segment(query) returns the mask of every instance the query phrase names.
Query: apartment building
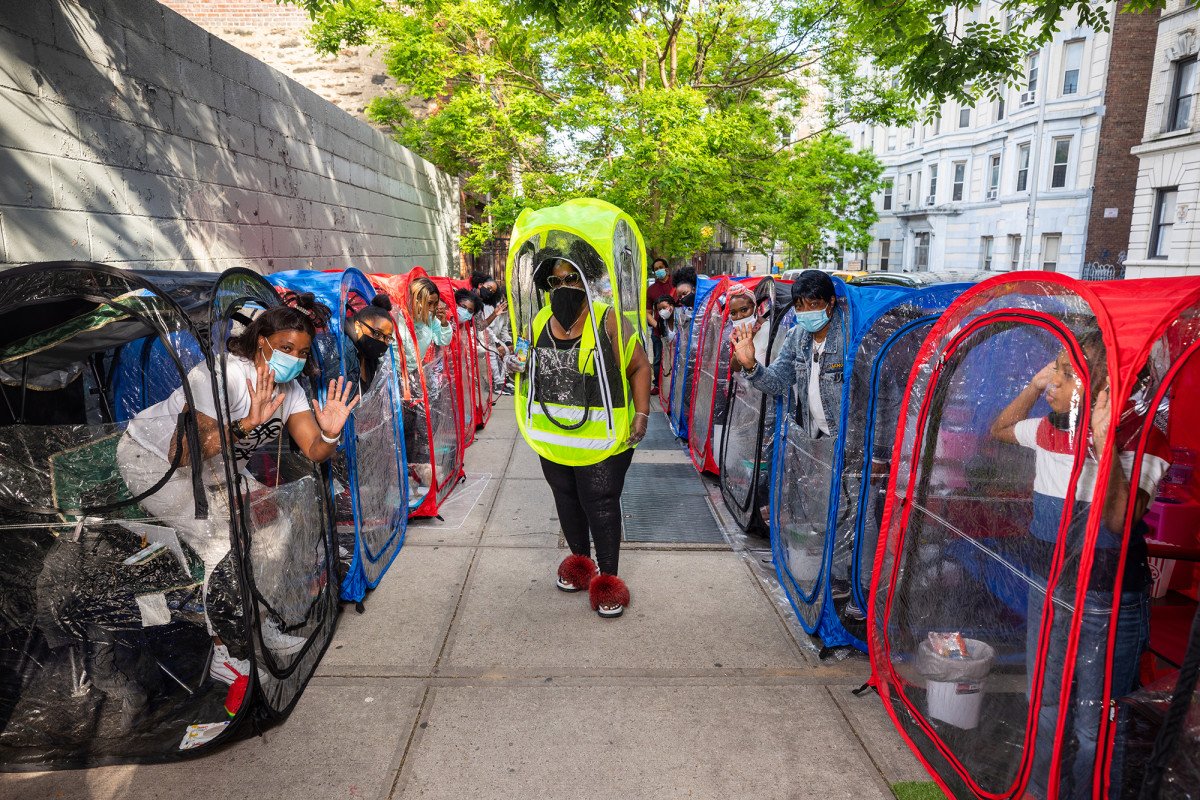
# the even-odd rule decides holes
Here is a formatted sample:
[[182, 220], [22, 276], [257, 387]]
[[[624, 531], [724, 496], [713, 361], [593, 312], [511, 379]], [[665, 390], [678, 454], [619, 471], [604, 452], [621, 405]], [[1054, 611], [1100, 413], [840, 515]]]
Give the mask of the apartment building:
[[1195, 96], [1197, 91], [1197, 60], [1200, 49], [1200, 9], [1185, 0], [1168, 0], [1159, 20], [1148, 101], [1142, 138], [1133, 151], [1139, 162], [1136, 196], [1126, 266], [1129, 277], [1157, 277], [1200, 274], [1200, 234], [1196, 222], [1196, 210], [1200, 197], [1200, 120]]
[[[861, 148], [872, 148], [885, 165], [885, 187], [876, 199], [879, 218], [868, 253], [845, 253], [844, 264], [889, 271], [1046, 269], [1081, 276], [1086, 261], [1117, 261], [1128, 238], [1137, 172], [1136, 159], [1128, 151], [1138, 140], [1149, 77], [1154, 18], [1115, 14], [1111, 32], [1093, 31], [1066, 20], [1050, 43], [1027, 56], [1021, 81], [1001, 95], [970, 106], [947, 102], [927, 122], [904, 128], [852, 125], [843, 130]], [[1103, 210], [1097, 215], [1093, 204], [1102, 198]]]

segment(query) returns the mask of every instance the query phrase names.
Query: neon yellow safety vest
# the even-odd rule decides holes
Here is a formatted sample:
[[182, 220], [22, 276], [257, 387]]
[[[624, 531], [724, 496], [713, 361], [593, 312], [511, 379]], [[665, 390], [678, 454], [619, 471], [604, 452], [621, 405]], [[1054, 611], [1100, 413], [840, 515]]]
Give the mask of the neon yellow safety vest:
[[[617, 399], [608, 397], [608, 376], [597, 376], [605, 408], [592, 408], [540, 402], [533, 398], [530, 383], [536, 383], [536, 359], [531, 351], [527, 372], [516, 376], [515, 394], [518, 426], [525, 440], [536, 453], [550, 461], [567, 466], [588, 466], [629, 449], [628, 441], [634, 412], [633, 400], [625, 371], [634, 351], [631, 345], [619, 370], [625, 402], [616, 406]], [[596, 301], [592, 306], [594, 325], [585, 326], [579, 346], [577, 365], [581, 377], [596, 374], [596, 329], [603, 324], [608, 305]], [[551, 316], [551, 308], [547, 305], [539, 311], [533, 321], [531, 347], [535, 347]], [[604, 357], [613, 358], [611, 352]]]

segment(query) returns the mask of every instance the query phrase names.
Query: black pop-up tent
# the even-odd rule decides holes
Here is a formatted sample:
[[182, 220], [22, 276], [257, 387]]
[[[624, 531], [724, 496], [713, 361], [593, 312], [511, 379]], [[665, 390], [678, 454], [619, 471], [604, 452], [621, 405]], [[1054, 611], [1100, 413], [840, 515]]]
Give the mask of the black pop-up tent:
[[[246, 729], [246, 719], [280, 718], [290, 712], [331, 638], [337, 614], [331, 520], [321, 477], [315, 464], [292, 450], [284, 429], [273, 444], [243, 460], [229, 439], [224, 379], [233, 362], [224, 342], [255, 313], [281, 302], [271, 286], [250, 271], [138, 273], [90, 263], [32, 264], [0, 273], [0, 700], [0, 769], [39, 769], [169, 759], [210, 748]], [[232, 686], [209, 675], [217, 638], [231, 661], [249, 665]], [[202, 461], [197, 405], [215, 412], [218, 455]], [[178, 414], [145, 413], [178, 388], [185, 399]], [[165, 456], [149, 459], [144, 442], [157, 442]]]
[[[747, 532], [767, 533], [767, 520], [760, 510], [769, 501], [769, 474], [774, 442], [775, 401], [748, 384], [743, 371], [735, 371], [728, 384], [727, 421], [719, 452], [720, 481], [725, 504], [740, 527]], [[790, 281], [765, 278], [755, 287], [756, 311], [762, 324], [756, 335], [756, 354], [764, 366], [769, 366], [782, 345], [787, 329], [782, 323], [791, 308]]]

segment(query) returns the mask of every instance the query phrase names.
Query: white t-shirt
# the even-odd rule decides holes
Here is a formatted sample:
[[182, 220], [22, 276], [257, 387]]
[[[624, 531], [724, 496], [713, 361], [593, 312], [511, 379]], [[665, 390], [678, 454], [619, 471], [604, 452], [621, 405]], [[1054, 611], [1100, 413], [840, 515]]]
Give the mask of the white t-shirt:
[[[808, 397], [808, 404], [815, 429], [825, 435], [829, 435], [830, 432], [821, 397], [819, 384], [820, 374], [820, 364], [815, 362], [809, 364]], [[823, 353], [825, 346], [825, 341], [813, 343], [813, 358], [818, 360]]]
[[769, 352], [771, 326], [769, 320], [764, 320], [756, 333], [754, 334], [753, 339], [756, 360], [759, 365], [765, 367], [766, 365]]
[[[170, 447], [175, 439], [178, 417], [188, 402], [181, 386], [166, 399], [142, 411], [129, 423], [128, 430], [134, 440], [169, 461]], [[238, 469], [242, 467], [258, 448], [277, 439], [286, 420], [293, 414], [311, 410], [306, 394], [297, 380], [277, 385], [277, 390], [283, 393], [284, 399], [280, 408], [272, 418], [251, 430], [245, 438], [234, 442], [233, 447]], [[228, 379], [226, 389], [229, 393], [229, 408], [233, 419], [242, 419], [249, 413], [251, 398], [247, 380], [256, 385], [257, 372], [253, 363], [243, 357], [229, 356], [228, 361]], [[211, 374], [206, 364], [200, 363], [189, 372], [187, 378], [194, 401], [196, 411], [214, 419], [218, 418], [213, 396]]]

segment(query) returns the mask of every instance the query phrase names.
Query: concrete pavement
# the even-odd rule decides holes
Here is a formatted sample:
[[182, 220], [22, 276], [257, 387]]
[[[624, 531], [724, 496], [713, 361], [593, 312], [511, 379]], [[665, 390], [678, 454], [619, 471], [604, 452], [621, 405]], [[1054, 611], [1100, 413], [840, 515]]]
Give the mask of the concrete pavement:
[[[343, 613], [335, 641], [288, 722], [203, 758], [175, 764], [0, 776], [0, 795], [10, 800], [58, 798], [142, 799], [208, 797], [230, 800], [357, 798], [505, 799], [554, 797], [669, 798], [888, 798], [890, 783], [927, 779], [887, 721], [877, 698], [849, 694], [868, 674], [864, 659], [821, 664], [788, 613], [773, 598], [753, 560], [724, 547], [626, 545], [620, 571], [631, 587], [633, 603], [622, 620], [602, 621], [591, 611], [584, 594], [568, 595], [554, 590], [554, 570], [565, 553], [550, 496], [534, 455], [517, 435], [510, 398], [504, 398], [467, 457], [468, 479], [445, 512], [446, 521], [417, 523], [386, 581], [366, 600], [366, 614]], [[659, 450], [637, 455], [638, 461], [685, 461], [685, 454]], [[686, 525], [688, 520], [663, 519], [662, 525]]]

